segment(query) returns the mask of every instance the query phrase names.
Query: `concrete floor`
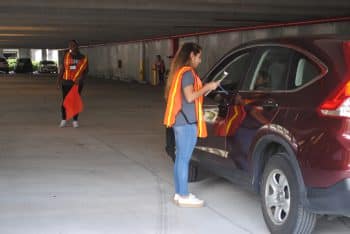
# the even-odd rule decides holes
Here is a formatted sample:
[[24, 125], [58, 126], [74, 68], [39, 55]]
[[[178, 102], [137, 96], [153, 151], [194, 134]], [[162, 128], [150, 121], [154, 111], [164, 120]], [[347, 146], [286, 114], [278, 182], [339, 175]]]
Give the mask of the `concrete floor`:
[[[191, 191], [206, 200], [206, 207], [201, 209], [188, 209], [176, 207], [171, 201], [173, 193], [172, 178], [172, 163], [163, 151], [164, 137], [164, 129], [161, 123], [163, 112], [162, 90], [158, 87], [153, 87], [109, 81], [96, 82], [91, 80], [86, 86], [84, 91], [85, 111], [81, 114], [80, 129], [69, 127], [62, 129], [58, 128], [59, 118], [60, 95], [51, 76], [0, 76], [0, 127], [0, 234], [109, 234], [124, 233], [157, 234], [268, 233], [262, 215], [258, 196], [242, 189], [220, 178], [212, 177], [190, 185]], [[320, 217], [314, 233], [350, 233], [350, 219], [342, 217]]]

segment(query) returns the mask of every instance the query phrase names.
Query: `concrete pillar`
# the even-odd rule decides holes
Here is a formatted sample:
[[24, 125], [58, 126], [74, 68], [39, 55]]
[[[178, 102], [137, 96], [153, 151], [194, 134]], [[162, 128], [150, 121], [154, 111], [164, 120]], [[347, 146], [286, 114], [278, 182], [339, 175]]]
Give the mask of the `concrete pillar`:
[[140, 83], [146, 83], [145, 78], [145, 43], [143, 42], [141, 42], [140, 47], [139, 59], [140, 63], [139, 68], [139, 79], [138, 79]]
[[58, 53], [58, 65], [60, 69], [63, 65], [64, 63], [64, 56], [66, 52], [65, 50], [59, 50]]
[[31, 58], [31, 51], [30, 49], [22, 48], [20, 49], [19, 50], [19, 58]]
[[42, 56], [42, 60], [48, 60], [48, 56], [47, 49], [42, 49], [41, 52]]

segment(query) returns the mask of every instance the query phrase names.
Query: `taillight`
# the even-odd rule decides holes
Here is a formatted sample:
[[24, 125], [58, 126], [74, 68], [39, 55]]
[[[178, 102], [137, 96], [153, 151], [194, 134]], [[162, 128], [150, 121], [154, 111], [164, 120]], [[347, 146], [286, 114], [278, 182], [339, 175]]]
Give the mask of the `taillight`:
[[329, 116], [342, 117], [346, 117], [350, 118], [350, 70], [349, 72], [350, 66], [350, 42], [348, 41], [347, 41], [343, 43], [343, 48], [344, 56], [347, 68], [348, 69], [345, 74], [346, 78], [344, 79], [346, 80], [337, 90], [337, 91], [330, 96], [321, 104], [320, 109], [319, 109], [321, 114]]

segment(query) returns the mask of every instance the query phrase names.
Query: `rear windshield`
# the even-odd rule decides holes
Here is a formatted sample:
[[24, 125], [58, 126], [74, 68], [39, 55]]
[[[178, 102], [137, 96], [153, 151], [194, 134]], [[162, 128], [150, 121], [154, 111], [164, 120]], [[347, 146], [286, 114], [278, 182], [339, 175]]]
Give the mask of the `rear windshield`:
[[41, 61], [40, 63], [44, 65], [55, 65], [55, 62], [51, 61]]

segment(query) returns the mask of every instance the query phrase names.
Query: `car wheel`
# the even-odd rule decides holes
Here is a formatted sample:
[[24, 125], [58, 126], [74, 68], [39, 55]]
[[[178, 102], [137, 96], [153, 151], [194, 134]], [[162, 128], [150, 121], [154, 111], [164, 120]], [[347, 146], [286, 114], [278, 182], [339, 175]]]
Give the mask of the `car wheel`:
[[171, 158], [174, 163], [175, 159], [175, 138], [173, 128], [169, 127], [171, 128], [165, 128], [165, 138], [166, 144], [165, 149], [167, 153]]
[[199, 166], [194, 164], [191, 160], [189, 166], [188, 181], [189, 182], [195, 182], [199, 180], [198, 178], [199, 172]]
[[312, 232], [316, 223], [316, 214], [310, 212], [302, 206], [299, 190], [300, 186], [297, 181], [295, 172], [288, 161], [286, 153], [279, 153], [272, 156], [269, 160], [264, 170], [260, 192], [262, 203], [262, 210], [265, 221], [271, 233], [286, 234], [302, 233], [304, 234]]

